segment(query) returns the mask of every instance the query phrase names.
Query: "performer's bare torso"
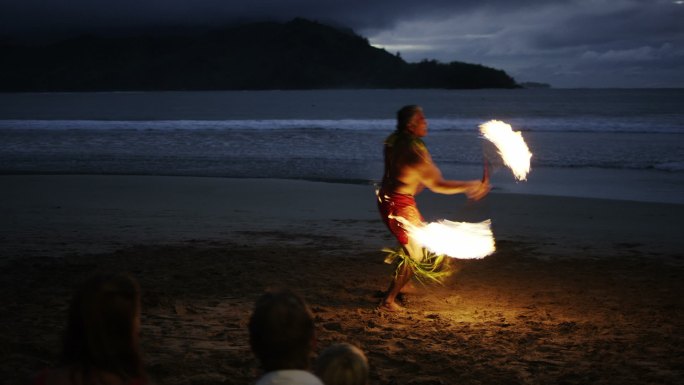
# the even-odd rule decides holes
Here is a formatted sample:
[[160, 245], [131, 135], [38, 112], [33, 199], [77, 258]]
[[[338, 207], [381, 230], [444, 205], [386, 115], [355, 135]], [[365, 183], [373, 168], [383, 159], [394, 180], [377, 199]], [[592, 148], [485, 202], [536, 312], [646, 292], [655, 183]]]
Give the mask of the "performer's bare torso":
[[[383, 190], [403, 194], [415, 195], [421, 192], [425, 186], [422, 182], [424, 169], [431, 161], [429, 153], [417, 148], [401, 148], [408, 146], [400, 145], [399, 148], [391, 147], [386, 147], [386, 157], [384, 177], [382, 183]], [[422, 154], [418, 153], [421, 150]]]

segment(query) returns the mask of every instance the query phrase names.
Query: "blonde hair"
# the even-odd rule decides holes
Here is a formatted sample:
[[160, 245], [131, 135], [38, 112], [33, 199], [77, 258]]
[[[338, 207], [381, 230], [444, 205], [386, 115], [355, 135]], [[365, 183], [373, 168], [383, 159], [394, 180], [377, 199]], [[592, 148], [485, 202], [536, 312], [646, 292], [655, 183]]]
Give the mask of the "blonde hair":
[[362, 350], [348, 343], [339, 343], [326, 348], [319, 356], [315, 364], [315, 374], [322, 380], [325, 385], [366, 385], [368, 381], [369, 367], [367, 359]]

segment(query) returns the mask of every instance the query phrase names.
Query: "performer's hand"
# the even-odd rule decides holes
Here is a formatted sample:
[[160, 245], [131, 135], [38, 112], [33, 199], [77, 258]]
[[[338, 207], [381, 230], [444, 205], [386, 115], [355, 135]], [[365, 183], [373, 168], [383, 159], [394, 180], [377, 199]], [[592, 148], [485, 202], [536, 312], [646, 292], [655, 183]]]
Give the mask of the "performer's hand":
[[477, 201], [485, 197], [491, 189], [491, 186], [488, 181], [478, 181], [472, 184], [474, 185], [468, 190], [465, 193], [468, 198], [472, 200]]

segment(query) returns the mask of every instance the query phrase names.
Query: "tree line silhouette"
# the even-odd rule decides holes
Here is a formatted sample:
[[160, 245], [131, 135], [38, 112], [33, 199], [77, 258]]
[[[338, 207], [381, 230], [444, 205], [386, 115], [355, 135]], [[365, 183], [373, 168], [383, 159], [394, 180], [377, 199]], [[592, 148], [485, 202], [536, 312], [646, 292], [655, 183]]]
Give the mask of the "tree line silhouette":
[[287, 23], [265, 22], [244, 24], [207, 32], [182, 35], [146, 35], [123, 37], [84, 36], [54, 43], [39, 45], [0, 44], [4, 59], [0, 63], [0, 91], [115, 91], [138, 90], [230, 90], [353, 88], [516, 88], [519, 84], [503, 71], [479, 65], [459, 62], [443, 63], [433, 60], [425, 60], [418, 63], [407, 63], [401, 57], [370, 45], [367, 39], [351, 31], [303, 19], [295, 19]]

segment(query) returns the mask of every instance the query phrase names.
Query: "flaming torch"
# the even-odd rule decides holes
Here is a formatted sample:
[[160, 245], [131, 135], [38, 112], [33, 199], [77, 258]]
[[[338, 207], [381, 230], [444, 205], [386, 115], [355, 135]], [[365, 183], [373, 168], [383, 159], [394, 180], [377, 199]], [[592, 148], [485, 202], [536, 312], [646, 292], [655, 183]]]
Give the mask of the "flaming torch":
[[413, 224], [404, 218], [397, 216], [390, 216], [399, 222], [417, 242], [430, 251], [438, 255], [445, 255], [452, 258], [463, 259], [480, 259], [492, 254], [495, 250], [494, 238], [490, 227], [492, 222], [488, 220], [479, 223], [457, 222], [444, 220], [417, 225]]
[[[482, 136], [494, 144], [505, 165], [510, 168], [514, 175], [515, 179], [521, 181], [526, 179], [530, 169], [530, 159], [532, 155], [520, 132], [512, 130], [511, 126], [501, 121], [495, 120], [491, 120], [479, 126]], [[485, 160], [485, 172], [484, 177], [488, 179], [488, 168]]]

